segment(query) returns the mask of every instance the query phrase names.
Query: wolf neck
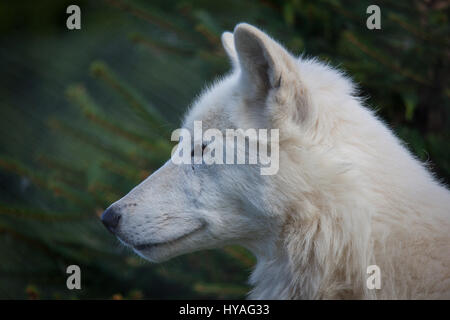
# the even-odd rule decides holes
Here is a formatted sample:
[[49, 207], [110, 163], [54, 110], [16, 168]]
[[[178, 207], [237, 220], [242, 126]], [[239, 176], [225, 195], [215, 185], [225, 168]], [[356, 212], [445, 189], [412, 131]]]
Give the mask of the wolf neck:
[[[249, 299], [353, 299], [370, 298], [370, 294], [367, 290], [364, 282], [365, 276], [364, 272], [368, 254], [364, 248], [355, 244], [365, 239], [347, 239], [343, 233], [350, 232], [346, 230], [335, 231], [326, 230], [337, 234], [327, 234], [320, 229], [326, 221], [317, 220], [306, 226], [300, 227], [295, 223], [289, 222], [289, 230], [283, 230], [284, 237], [276, 239], [267, 239], [251, 248], [257, 259], [257, 263], [249, 281], [253, 288], [249, 295]], [[315, 230], [315, 234], [305, 234], [302, 230]], [[341, 244], [337, 248], [333, 243], [334, 239]]]
[[249, 299], [295, 299], [294, 292], [296, 291], [294, 283], [296, 278], [291, 269], [287, 252], [283, 251], [278, 251], [278, 247], [274, 246], [264, 253], [262, 252], [256, 254], [257, 262], [255, 269], [254, 269], [249, 282], [253, 287], [249, 295]]

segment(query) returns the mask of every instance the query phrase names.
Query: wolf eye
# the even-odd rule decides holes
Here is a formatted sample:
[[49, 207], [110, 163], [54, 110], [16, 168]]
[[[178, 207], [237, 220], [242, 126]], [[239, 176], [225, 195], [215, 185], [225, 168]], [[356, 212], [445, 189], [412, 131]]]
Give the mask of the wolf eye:
[[[202, 156], [201, 156], [203, 160], [203, 153], [206, 147], [206, 145], [204, 144], [202, 144]], [[195, 145], [191, 152], [191, 158], [194, 158], [194, 155]], [[192, 161], [191, 166], [192, 170], [195, 170], [194, 163], [194, 161]]]
[[[203, 153], [206, 147], [206, 144], [202, 144], [202, 155], [203, 157]], [[191, 157], [194, 157], [194, 153], [195, 147], [194, 147], [191, 152]]]

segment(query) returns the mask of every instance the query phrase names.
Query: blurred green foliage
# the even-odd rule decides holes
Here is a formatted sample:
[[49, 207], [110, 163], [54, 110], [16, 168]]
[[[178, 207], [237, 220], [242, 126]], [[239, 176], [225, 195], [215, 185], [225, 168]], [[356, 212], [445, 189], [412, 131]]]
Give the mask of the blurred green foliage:
[[[102, 211], [161, 165], [170, 155], [169, 133], [178, 125], [184, 110], [206, 84], [230, 68], [220, 43], [221, 32], [232, 29], [236, 23], [244, 21], [259, 26], [286, 45], [293, 53], [313, 56], [347, 71], [359, 85], [361, 93], [420, 159], [428, 162], [433, 171], [444, 181], [450, 181], [449, 115], [449, 30], [448, 1], [381, 1], [382, 30], [368, 30], [365, 25], [369, 3], [342, 0], [240, 1], [134, 1], [116, 0], [94, 1], [36, 1], [1, 1], [0, 10], [0, 298], [114, 298], [243, 298], [248, 289], [245, 283], [255, 259], [245, 249], [235, 246], [186, 255], [159, 265], [149, 264], [122, 247], [103, 227], [98, 218]], [[82, 30], [70, 31], [65, 28], [66, 9], [69, 4], [79, 4], [82, 12]], [[82, 271], [82, 291], [66, 290], [66, 266], [78, 264]]]

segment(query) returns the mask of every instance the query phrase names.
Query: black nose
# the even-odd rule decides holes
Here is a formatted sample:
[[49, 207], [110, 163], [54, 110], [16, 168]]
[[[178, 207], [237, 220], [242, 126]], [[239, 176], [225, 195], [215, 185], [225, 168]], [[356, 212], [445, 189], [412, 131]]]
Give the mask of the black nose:
[[112, 207], [110, 207], [102, 214], [101, 219], [106, 228], [111, 232], [114, 232], [116, 228], [117, 229], [119, 222], [121, 218], [121, 215], [116, 208]]

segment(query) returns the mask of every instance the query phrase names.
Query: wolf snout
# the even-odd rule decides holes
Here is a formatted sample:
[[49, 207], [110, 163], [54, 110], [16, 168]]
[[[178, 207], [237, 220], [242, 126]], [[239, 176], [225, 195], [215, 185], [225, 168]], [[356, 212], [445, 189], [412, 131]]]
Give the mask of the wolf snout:
[[102, 222], [105, 226], [110, 232], [114, 233], [118, 226], [121, 219], [121, 213], [116, 207], [112, 206], [103, 212], [103, 213], [101, 217]]

